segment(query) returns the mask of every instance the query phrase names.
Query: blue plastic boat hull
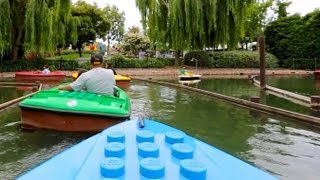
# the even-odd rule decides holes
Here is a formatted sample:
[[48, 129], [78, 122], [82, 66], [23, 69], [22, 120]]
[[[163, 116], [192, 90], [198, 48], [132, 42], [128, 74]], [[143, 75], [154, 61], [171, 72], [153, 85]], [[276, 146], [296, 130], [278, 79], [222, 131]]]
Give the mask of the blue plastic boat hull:
[[180, 179], [217, 179], [221, 180], [228, 179], [232, 180], [237, 179], [256, 180], [273, 179], [277, 178], [239, 159], [188, 135], [179, 130], [155, 121], [149, 120], [144, 121], [145, 128], [140, 128], [137, 120], [129, 120], [108, 128], [102, 132], [91, 137], [57, 155], [24, 174], [18, 178], [19, 180], [52, 179], [57, 179], [61, 180], [68, 179], [99, 179], [110, 178], [134, 180], [135, 179], [167, 179], [171, 180]]

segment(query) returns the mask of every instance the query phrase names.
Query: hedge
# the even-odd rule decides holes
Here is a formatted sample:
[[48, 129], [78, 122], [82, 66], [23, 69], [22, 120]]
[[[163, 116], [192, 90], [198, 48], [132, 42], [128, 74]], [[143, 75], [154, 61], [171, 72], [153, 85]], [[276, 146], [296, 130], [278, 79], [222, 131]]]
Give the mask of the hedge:
[[44, 65], [48, 65], [51, 71], [52, 70], [70, 70], [79, 68], [79, 65], [77, 61], [73, 60], [74, 61], [68, 60], [48, 60], [39, 59], [35, 60], [9, 60], [1, 61], [0, 64], [0, 72], [10, 72], [23, 71], [42, 70]]
[[[184, 60], [184, 64], [186, 65], [195, 66], [195, 61], [191, 61], [192, 57], [193, 58], [197, 59], [199, 68], [200, 67], [217, 68], [258, 68], [260, 64], [259, 56], [258, 52], [254, 51], [227, 51], [211, 52], [197, 51], [193, 51], [186, 54]], [[266, 67], [269, 68], [275, 68], [279, 67], [277, 58], [271, 54], [267, 53], [266, 54]]]
[[[80, 63], [76, 60], [51, 60], [38, 59], [34, 60], [6, 60], [0, 61], [0, 72], [10, 72], [23, 71], [42, 70], [44, 65], [47, 64], [51, 70], [75, 70], [80, 68], [83, 69], [90, 69], [91, 67], [89, 61], [84, 63]], [[119, 68], [163, 68], [166, 66], [170, 66], [174, 65], [174, 59], [147, 58], [143, 59], [143, 60], [135, 58], [126, 59], [126, 58], [119, 56], [114, 56], [109, 60], [105, 60], [105, 62], [110, 61], [112, 62], [114, 67]]]
[[174, 59], [156, 58], [146, 58], [142, 59], [134, 58], [125, 58], [124, 56], [120, 55], [114, 55], [116, 56], [112, 56], [110, 60], [112, 62], [113, 66], [113, 67], [120, 68], [163, 68], [166, 66], [173, 66], [174, 64]]

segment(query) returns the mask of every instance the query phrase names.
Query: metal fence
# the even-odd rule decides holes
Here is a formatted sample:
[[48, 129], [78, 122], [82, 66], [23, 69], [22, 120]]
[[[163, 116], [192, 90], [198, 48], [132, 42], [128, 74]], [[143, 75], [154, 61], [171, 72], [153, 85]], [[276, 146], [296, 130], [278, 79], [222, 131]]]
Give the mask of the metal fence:
[[311, 70], [320, 69], [320, 58], [306, 59], [293, 58], [291, 59], [279, 60], [279, 67], [281, 68], [294, 69], [298, 69]]

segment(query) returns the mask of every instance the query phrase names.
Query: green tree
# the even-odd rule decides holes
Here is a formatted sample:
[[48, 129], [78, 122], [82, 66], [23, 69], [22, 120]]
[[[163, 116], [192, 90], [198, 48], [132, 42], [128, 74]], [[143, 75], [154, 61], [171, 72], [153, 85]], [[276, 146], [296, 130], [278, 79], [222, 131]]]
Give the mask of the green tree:
[[280, 61], [280, 67], [284, 63], [289, 64], [288, 60], [293, 58], [298, 59], [309, 59], [320, 58], [320, 33], [319, 29], [320, 19], [320, 10], [316, 10], [302, 17], [298, 14], [294, 15], [280, 18], [273, 22], [268, 25], [265, 32], [266, 37], [267, 51], [275, 55]]
[[25, 27], [24, 43], [24, 47], [27, 52], [29, 51], [34, 52], [38, 55], [40, 55], [46, 51], [51, 51], [55, 49], [60, 46], [65, 46], [67, 43], [66, 39], [72, 42], [75, 42], [77, 38], [76, 28], [78, 24], [78, 19], [71, 16], [71, 0], [50, 0], [46, 1], [40, 0], [29, 0], [26, 4]]
[[103, 10], [98, 7], [96, 3], [92, 4], [94, 5], [89, 4], [84, 1], [80, 0], [80, 1], [76, 2], [72, 8], [72, 15], [79, 18], [80, 22], [81, 22], [79, 27], [78, 25], [78, 40], [76, 44], [75, 45], [79, 52], [80, 58], [82, 55], [82, 49], [83, 43], [87, 43], [95, 41], [96, 38], [104, 38], [109, 30], [111, 25], [104, 15]]
[[[64, 45], [67, 34], [70, 38], [67, 40], [74, 41], [78, 38], [75, 30], [77, 25], [77, 20], [71, 17], [70, 9], [71, 7], [71, 0], [12, 0], [11, 1], [5, 0], [0, 0], [0, 23], [1, 21], [0, 36], [3, 41], [0, 41], [0, 51], [2, 55], [5, 54], [13, 59], [21, 58], [25, 53], [32, 52], [38, 55], [42, 54], [46, 51], [53, 51], [59, 44]], [[11, 33], [7, 33], [9, 28]]]
[[245, 23], [244, 28], [244, 34], [240, 34], [240, 40], [241, 44], [245, 43], [247, 48], [247, 43], [251, 41], [251, 40], [256, 41], [258, 37], [263, 31], [265, 27], [268, 22], [267, 17], [267, 13], [268, 9], [270, 9], [273, 3], [273, 0], [268, 0], [264, 2], [256, 2], [252, 4], [247, 7], [247, 14], [245, 15], [244, 22]]
[[134, 55], [137, 56], [139, 51], [142, 50], [146, 50], [150, 48], [150, 42], [149, 38], [141, 33], [139, 27], [133, 26], [134, 27], [130, 27], [128, 33], [125, 34], [123, 40], [122, 46], [123, 50], [129, 52], [129, 53]]
[[222, 44], [228, 44], [228, 49], [232, 49], [236, 47], [240, 36], [239, 35], [243, 29], [244, 21], [244, 16], [246, 13], [246, 7], [254, 2], [253, 0], [234, 0], [232, 1], [220, 0], [157, 0], [135, 0], [141, 14], [143, 26], [147, 33], [153, 43], [175, 49], [176, 51], [180, 51], [184, 49], [201, 49], [205, 47], [213, 47]]
[[1, 0], [0, 3], [0, 43], [0, 59], [2, 59], [3, 55], [8, 52], [11, 46], [11, 39], [12, 33], [11, 35], [12, 22], [10, 16], [10, 5], [8, 0]]
[[302, 22], [304, 23], [304, 27], [299, 31], [299, 29], [296, 29], [296, 34], [295, 38], [297, 43], [299, 47], [299, 52], [301, 53], [300, 57], [312, 59], [315, 58], [320, 58], [320, 10], [316, 10], [306, 15], [302, 18]]
[[279, 18], [268, 25], [265, 32], [266, 37], [267, 51], [275, 55], [278, 59], [284, 61], [288, 59], [295, 58], [309, 58], [307, 59], [316, 58], [320, 58], [320, 33], [319, 29], [320, 19], [320, 10], [316, 10], [313, 12], [308, 14], [301, 18], [298, 14], [286, 17]]
[[298, 42], [297, 41], [296, 37], [299, 36], [297, 33], [301, 29], [303, 28], [303, 23], [301, 17], [298, 15], [294, 15], [292, 16], [284, 17], [270, 23], [266, 28], [265, 33], [266, 39], [267, 51], [276, 56], [280, 61], [281, 64], [283, 60], [284, 60], [295, 56], [296, 52], [295, 52], [299, 46], [299, 44], [294, 44]]
[[122, 12], [120, 13], [118, 8], [115, 6], [109, 7], [111, 6], [105, 6], [107, 7], [103, 8], [103, 11], [107, 19], [110, 21], [111, 25], [110, 29], [107, 33], [106, 38], [108, 44], [107, 49], [108, 55], [109, 53], [110, 45], [110, 41], [117, 41], [119, 44], [122, 39], [124, 34], [124, 20], [125, 22], [124, 12]]
[[278, 15], [278, 19], [284, 17], [286, 17], [288, 14], [287, 10], [288, 6], [289, 6], [293, 3], [291, 1], [285, 0], [277, 0], [276, 3], [276, 9], [274, 10], [277, 15]]

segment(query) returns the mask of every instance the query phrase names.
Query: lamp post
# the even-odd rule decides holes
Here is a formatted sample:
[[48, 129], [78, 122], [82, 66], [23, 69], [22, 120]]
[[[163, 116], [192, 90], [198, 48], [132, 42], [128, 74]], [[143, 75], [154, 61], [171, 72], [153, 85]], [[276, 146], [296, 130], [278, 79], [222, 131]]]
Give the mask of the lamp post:
[[193, 61], [191, 62], [195, 61], [196, 65], [196, 74], [197, 74], [198, 60], [194, 58], [193, 58], [189, 61]]

